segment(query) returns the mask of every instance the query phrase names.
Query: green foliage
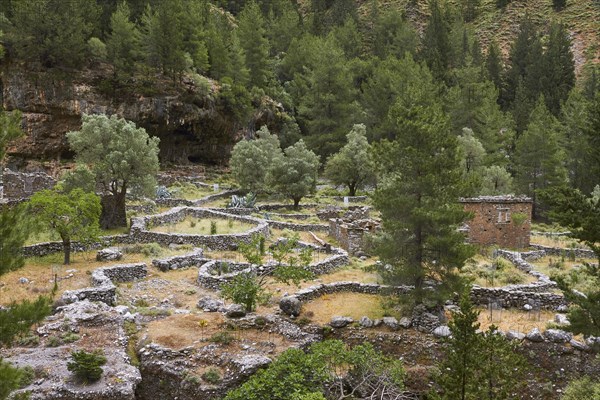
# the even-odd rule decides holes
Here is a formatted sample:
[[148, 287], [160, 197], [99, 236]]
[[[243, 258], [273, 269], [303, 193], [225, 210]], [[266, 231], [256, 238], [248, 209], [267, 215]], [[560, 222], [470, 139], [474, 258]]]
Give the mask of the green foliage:
[[4, 158], [7, 144], [13, 140], [20, 137], [24, 134], [21, 128], [22, 113], [18, 110], [10, 112], [0, 110], [0, 163]]
[[271, 135], [267, 127], [263, 126], [257, 133], [257, 138], [253, 140], [243, 140], [237, 143], [233, 148], [230, 161], [230, 165], [233, 177], [242, 189], [251, 191], [255, 193], [267, 190], [266, 180], [267, 172], [275, 159], [281, 157], [282, 155], [277, 136]]
[[78, 188], [87, 193], [95, 193], [95, 177], [91, 170], [85, 165], [78, 164], [74, 169], [67, 172], [61, 177], [60, 185], [63, 192], [68, 193]]
[[15, 337], [27, 333], [32, 325], [39, 323], [50, 313], [51, 309], [50, 305], [51, 301], [49, 298], [41, 296], [34, 301], [26, 300], [20, 303], [12, 302], [6, 309], [0, 310], [0, 344], [8, 346], [12, 343]]
[[138, 194], [152, 195], [156, 186], [155, 175], [158, 171], [159, 166], [158, 157], [158, 138], [149, 136], [143, 128], [137, 128], [134, 123], [125, 120], [116, 116], [96, 115], [83, 115], [81, 130], [67, 133], [67, 137], [71, 147], [76, 153], [76, 161], [88, 165], [95, 177], [96, 183], [101, 186], [104, 195], [100, 226], [105, 229], [123, 226], [127, 226], [125, 207], [125, 196], [129, 189]]
[[[395, 284], [409, 284], [415, 286], [413, 301], [420, 304], [426, 296], [434, 296], [440, 302], [448, 292], [455, 291], [462, 282], [456, 273], [473, 253], [473, 249], [464, 243], [464, 237], [455, 229], [468, 216], [456, 202], [463, 188], [460, 165], [457, 138], [448, 132], [448, 121], [439, 104], [432, 104], [430, 99], [408, 105], [404, 100], [398, 100], [390, 112], [395, 124], [396, 140], [384, 141], [375, 146], [375, 157], [379, 160], [378, 187], [373, 197], [376, 208], [381, 212], [383, 231], [376, 240], [375, 250], [385, 264], [390, 264], [382, 272], [386, 281]], [[440, 282], [435, 291], [424, 291], [424, 284], [429, 278]], [[418, 98], [428, 96], [416, 87], [411, 92], [411, 97]]]
[[217, 234], [217, 225], [216, 221], [210, 221], [210, 234], [213, 235]]
[[106, 43], [107, 56], [114, 69], [114, 74], [117, 79], [122, 80], [130, 76], [135, 71], [135, 64], [141, 55], [140, 33], [136, 25], [130, 19], [130, 10], [126, 2], [121, 2], [117, 7], [110, 19], [110, 31]]
[[[571, 231], [571, 236], [583, 242], [595, 252], [596, 256], [600, 261], [600, 208], [600, 196], [587, 197], [577, 190], [565, 187], [545, 191], [541, 194], [551, 208], [550, 215], [552, 219]], [[586, 335], [600, 335], [600, 290], [596, 289], [600, 286], [600, 266], [587, 264], [585, 269], [579, 272], [588, 283], [591, 289], [584, 294], [573, 291], [574, 280], [572, 275], [569, 279], [559, 276], [555, 277], [558, 284], [565, 296], [572, 304], [569, 313], [569, 319], [571, 323], [567, 329], [577, 333], [582, 333]]]
[[268, 171], [268, 180], [275, 191], [293, 200], [295, 209], [297, 208], [301, 199], [310, 193], [314, 192], [316, 186], [317, 172], [320, 164], [317, 155], [308, 149], [302, 140], [285, 150], [285, 156], [273, 159], [272, 164]]
[[6, 205], [0, 205], [0, 275], [21, 268], [24, 264], [24, 260], [21, 251], [21, 249], [29, 235], [31, 227], [28, 222], [26, 206], [10, 207]]
[[355, 125], [347, 136], [347, 144], [337, 153], [328, 158], [325, 168], [325, 175], [336, 185], [347, 185], [350, 196], [355, 196], [357, 190], [362, 189], [365, 184], [374, 182], [374, 175], [372, 163], [369, 153], [371, 149], [366, 137], [366, 128], [364, 124]]
[[104, 61], [107, 57], [107, 49], [105, 44], [98, 38], [92, 36], [87, 43], [88, 49], [92, 58], [97, 61]]
[[101, 367], [102, 365], [106, 364], [107, 360], [102, 351], [98, 350], [91, 352], [86, 352], [84, 349], [79, 351], [75, 351], [71, 353], [71, 360], [67, 364], [67, 369], [75, 375], [80, 380], [86, 383], [97, 381], [102, 375], [103, 371]]
[[233, 336], [228, 332], [226, 331], [223, 331], [213, 334], [209, 340], [212, 342], [221, 344], [228, 345], [234, 340]]
[[480, 195], [502, 195], [512, 193], [513, 183], [513, 179], [510, 173], [503, 167], [492, 165], [492, 166], [483, 168]]
[[202, 379], [207, 382], [211, 384], [216, 384], [220, 382], [221, 378], [221, 376], [219, 370], [213, 367], [211, 367], [206, 370], [201, 376]]
[[101, 211], [100, 199], [95, 193], [86, 193], [80, 189], [75, 189], [67, 193], [62, 193], [56, 189], [37, 192], [30, 200], [29, 207], [40, 227], [44, 227], [55, 232], [60, 236], [63, 243], [64, 257], [64, 264], [70, 264], [71, 241], [76, 240], [84, 242], [90, 242], [96, 240], [99, 235], [99, 219]]
[[256, 234], [252, 236], [250, 243], [240, 242], [238, 245], [238, 250], [247, 261], [252, 264], [259, 265], [263, 264], [263, 258], [266, 253], [265, 244], [266, 240], [263, 235]]
[[454, 314], [453, 318], [449, 325], [452, 334], [447, 340], [446, 357], [439, 367], [440, 372], [437, 381], [441, 389], [441, 395], [432, 394], [433, 398], [452, 400], [457, 399], [504, 399], [513, 398], [521, 378], [525, 371], [525, 363], [523, 357], [515, 353], [515, 345], [498, 333], [497, 328], [493, 326], [487, 331], [483, 333], [479, 333], [478, 313], [473, 306], [467, 294], [463, 294], [460, 303], [460, 311]]
[[265, 294], [265, 290], [257, 279], [255, 275], [251, 273], [240, 273], [233, 278], [231, 282], [221, 285], [221, 293], [224, 298], [230, 299], [237, 304], [243, 305], [248, 312], [254, 311], [257, 303]]
[[421, 57], [427, 64], [432, 73], [437, 79], [442, 80], [445, 78], [450, 61], [449, 24], [438, 0], [431, 0], [430, 5], [431, 13], [427, 24], [425, 30], [422, 42], [421, 53]]
[[47, 66], [55, 66], [80, 67], [86, 59], [88, 54], [87, 42], [97, 27], [100, 8], [94, 0], [74, 0], [65, 2], [61, 0], [21, 0], [13, 3], [12, 27], [8, 36], [18, 55], [24, 60], [35, 61]]
[[266, 87], [270, 78], [269, 57], [269, 44], [266, 36], [265, 21], [263, 16], [256, 2], [250, 0], [245, 6], [239, 16], [238, 32], [237, 32], [245, 58], [245, 64], [249, 71], [250, 86], [256, 86], [260, 88]]
[[587, 376], [577, 380], [571, 381], [564, 391], [564, 393], [560, 400], [594, 400], [600, 397], [600, 383], [593, 381]]
[[333, 398], [341, 398], [345, 393], [341, 391], [344, 387], [352, 392], [364, 393], [373, 398], [393, 398], [401, 393], [403, 386], [404, 373], [401, 362], [384, 356], [367, 343], [350, 349], [342, 341], [327, 341], [313, 344], [306, 353], [298, 349], [290, 349], [285, 351], [266, 369], [259, 371], [240, 387], [228, 393], [224, 400], [290, 400], [325, 399], [324, 393], [330, 393]]
[[514, 159], [516, 172], [516, 183], [520, 192], [532, 197], [534, 202], [533, 211], [534, 219], [541, 216], [541, 207], [540, 200], [537, 195], [537, 191], [559, 186], [566, 182], [566, 171], [564, 167], [564, 155], [561, 145], [560, 128], [556, 120], [548, 111], [541, 97], [531, 115], [531, 120], [526, 131], [517, 139]]
[[23, 371], [18, 368], [12, 367], [10, 363], [4, 361], [0, 357], [0, 399], [6, 399], [11, 392], [16, 389], [20, 386], [23, 375]]

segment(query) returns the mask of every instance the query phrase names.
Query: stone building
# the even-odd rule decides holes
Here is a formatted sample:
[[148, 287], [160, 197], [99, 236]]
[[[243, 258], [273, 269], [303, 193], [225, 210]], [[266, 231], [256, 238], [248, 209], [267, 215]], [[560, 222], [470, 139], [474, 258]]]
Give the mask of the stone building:
[[505, 248], [517, 249], [529, 247], [533, 199], [523, 196], [517, 197], [511, 196], [484, 196], [473, 198], [464, 198], [460, 200], [466, 211], [473, 214], [473, 218], [467, 222], [465, 229], [470, 243], [482, 245], [495, 245]]

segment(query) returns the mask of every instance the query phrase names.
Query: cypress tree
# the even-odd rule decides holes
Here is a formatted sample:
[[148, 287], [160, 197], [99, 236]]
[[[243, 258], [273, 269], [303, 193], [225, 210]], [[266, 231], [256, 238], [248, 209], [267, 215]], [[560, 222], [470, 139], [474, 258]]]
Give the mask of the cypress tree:
[[238, 38], [244, 53], [246, 66], [249, 72], [250, 86], [255, 86], [261, 88], [265, 88], [269, 79], [270, 72], [268, 63], [269, 49], [269, 44], [266, 36], [265, 23], [264, 18], [258, 5], [253, 1], [247, 3], [239, 16]]
[[488, 79], [492, 81], [497, 89], [500, 91], [503, 86], [503, 82], [502, 78], [503, 74], [502, 60], [501, 57], [500, 50], [496, 41], [492, 41], [488, 48], [488, 52], [486, 58], [485, 63], [487, 74]]
[[140, 33], [136, 26], [130, 19], [130, 11], [127, 3], [124, 2], [119, 4], [110, 19], [110, 33], [107, 39], [107, 47], [108, 59], [113, 65], [115, 77], [120, 78], [128, 77], [134, 72], [135, 64], [140, 56], [141, 49], [140, 44]]
[[451, 48], [449, 38], [449, 26], [437, 0], [431, 0], [430, 5], [431, 14], [428, 20], [423, 37], [421, 53], [421, 58], [426, 62], [434, 77], [441, 80], [445, 78], [447, 70], [450, 64]]

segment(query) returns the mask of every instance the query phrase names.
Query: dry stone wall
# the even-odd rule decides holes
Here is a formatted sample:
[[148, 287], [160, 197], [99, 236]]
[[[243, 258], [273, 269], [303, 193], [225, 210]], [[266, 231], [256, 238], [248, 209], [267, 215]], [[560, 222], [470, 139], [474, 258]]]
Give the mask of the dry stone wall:
[[42, 172], [27, 173], [23, 172], [16, 172], [9, 169], [4, 169], [3, 176], [3, 189], [3, 196], [9, 199], [15, 199], [28, 198], [38, 191], [51, 188], [55, 186], [56, 180], [49, 175]]

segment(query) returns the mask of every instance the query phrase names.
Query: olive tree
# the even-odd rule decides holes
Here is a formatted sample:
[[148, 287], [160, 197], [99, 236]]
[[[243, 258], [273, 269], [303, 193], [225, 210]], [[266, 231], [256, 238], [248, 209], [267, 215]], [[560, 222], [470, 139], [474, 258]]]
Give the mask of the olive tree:
[[255, 193], [260, 192], [265, 190], [267, 172], [274, 159], [281, 157], [282, 153], [279, 140], [276, 136], [271, 134], [265, 125], [257, 133], [257, 137], [252, 140], [243, 140], [237, 143], [233, 148], [230, 161], [230, 165], [233, 177], [243, 190], [251, 191]]
[[105, 229], [126, 226], [125, 200], [128, 189], [140, 194], [151, 195], [156, 185], [155, 176], [159, 169], [158, 150], [159, 139], [155, 137], [149, 137], [145, 130], [131, 122], [113, 115], [109, 117], [105, 115], [83, 115], [81, 130], [67, 133], [69, 144], [76, 153], [76, 161], [88, 165], [95, 177], [96, 182], [102, 189], [102, 212], [100, 220], [101, 227]]
[[54, 231], [59, 235], [63, 243], [64, 265], [70, 264], [71, 244], [73, 240], [88, 241], [96, 239], [99, 233], [99, 219], [101, 211], [100, 199], [96, 194], [77, 189], [64, 193], [58, 189], [38, 191], [30, 200], [30, 209], [36, 220], [40, 223], [40, 227]]
[[294, 203], [294, 208], [298, 208], [299, 203], [302, 198], [315, 190], [319, 165], [319, 158], [315, 153], [308, 149], [302, 139], [295, 144], [285, 149], [285, 156], [274, 159], [268, 173], [267, 180], [276, 192], [280, 193], [286, 197], [292, 199]]
[[355, 124], [353, 128], [347, 135], [347, 144], [341, 148], [339, 152], [329, 157], [325, 167], [325, 174], [334, 184], [347, 186], [349, 191], [349, 196], [355, 196], [357, 190], [363, 187], [370, 182], [374, 181], [374, 175], [372, 163], [369, 153], [370, 147], [366, 137], [366, 128], [364, 124]]

